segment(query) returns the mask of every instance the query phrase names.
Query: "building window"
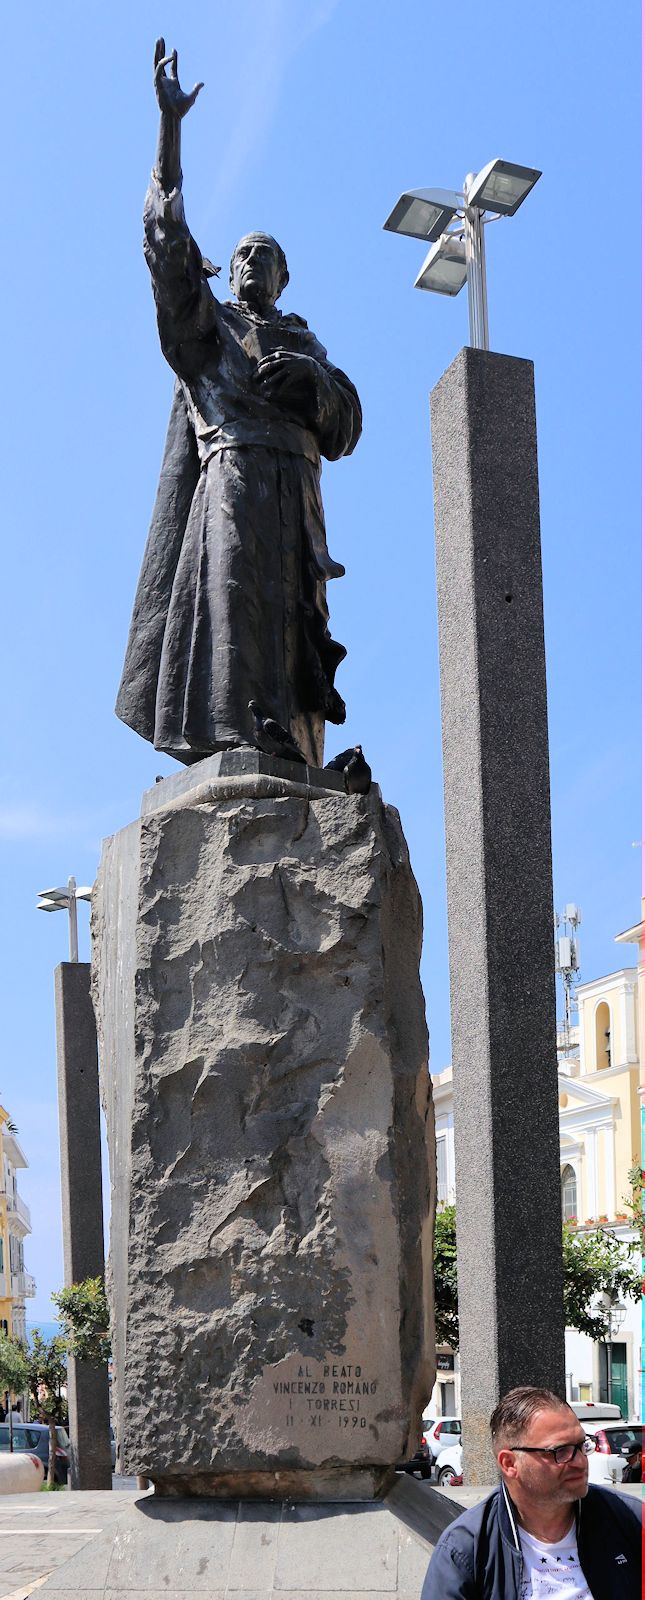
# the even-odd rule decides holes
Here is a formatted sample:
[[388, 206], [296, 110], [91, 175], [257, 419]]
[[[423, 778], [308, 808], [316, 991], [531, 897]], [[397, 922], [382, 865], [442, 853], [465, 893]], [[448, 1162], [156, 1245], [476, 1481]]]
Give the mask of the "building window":
[[578, 1212], [577, 1205], [577, 1183], [575, 1171], [569, 1164], [564, 1167], [561, 1176], [562, 1210], [564, 1221], [577, 1219]]
[[609, 1006], [606, 1001], [601, 1001], [597, 1006], [595, 1016], [596, 1070], [601, 1071], [612, 1066], [611, 1031], [611, 1019]]
[[446, 1138], [442, 1137], [437, 1140], [436, 1148], [437, 1156], [437, 1199], [439, 1203], [446, 1203], [448, 1196], [447, 1173], [447, 1161]]

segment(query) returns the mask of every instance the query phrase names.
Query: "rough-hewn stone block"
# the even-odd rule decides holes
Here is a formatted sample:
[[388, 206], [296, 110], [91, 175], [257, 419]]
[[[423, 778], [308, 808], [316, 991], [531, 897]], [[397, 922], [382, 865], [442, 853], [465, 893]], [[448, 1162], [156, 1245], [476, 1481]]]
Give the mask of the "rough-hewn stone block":
[[113, 1177], [112, 1286], [115, 1322], [118, 1427], [126, 1470], [148, 1474], [163, 1493], [361, 1498], [378, 1492], [388, 1467], [416, 1442], [419, 1414], [432, 1385], [431, 1249], [433, 1146], [424, 1010], [418, 975], [421, 908], [397, 814], [377, 795], [350, 797], [284, 785], [278, 798], [260, 776], [252, 790], [193, 805], [188, 794], [106, 843], [94, 905], [95, 992]]

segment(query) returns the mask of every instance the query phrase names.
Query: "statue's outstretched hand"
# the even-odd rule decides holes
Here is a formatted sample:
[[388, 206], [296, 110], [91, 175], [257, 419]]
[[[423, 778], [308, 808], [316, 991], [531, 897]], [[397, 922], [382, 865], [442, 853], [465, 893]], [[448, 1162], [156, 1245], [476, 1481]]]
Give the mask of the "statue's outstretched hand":
[[[201, 82], [196, 83], [191, 92], [187, 94], [182, 91], [177, 75], [177, 53], [175, 49], [169, 56], [165, 54], [166, 47], [164, 38], [159, 38], [156, 43], [154, 57], [154, 77], [155, 91], [161, 112], [172, 116], [179, 120], [184, 117], [193, 105], [202, 86]], [[166, 67], [170, 67], [170, 75], [166, 75]]]

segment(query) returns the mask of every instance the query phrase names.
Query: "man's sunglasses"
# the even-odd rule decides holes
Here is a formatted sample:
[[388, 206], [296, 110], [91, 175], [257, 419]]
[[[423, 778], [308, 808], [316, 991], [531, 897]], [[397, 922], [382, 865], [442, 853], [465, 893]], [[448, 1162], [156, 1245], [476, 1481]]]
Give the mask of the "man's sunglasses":
[[525, 1447], [517, 1445], [507, 1447], [516, 1452], [545, 1454], [551, 1456], [556, 1465], [569, 1464], [573, 1459], [578, 1451], [585, 1455], [589, 1455], [595, 1452], [595, 1443], [586, 1435], [582, 1440], [574, 1443], [567, 1443], [554, 1447]]

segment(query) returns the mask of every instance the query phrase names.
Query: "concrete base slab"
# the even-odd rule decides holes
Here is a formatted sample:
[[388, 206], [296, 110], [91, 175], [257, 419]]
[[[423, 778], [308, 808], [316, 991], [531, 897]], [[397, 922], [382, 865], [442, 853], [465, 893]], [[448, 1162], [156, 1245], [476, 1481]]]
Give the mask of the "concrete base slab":
[[223, 1503], [192, 1498], [182, 1501], [148, 1497], [137, 1499], [114, 1523], [56, 1570], [39, 1591], [50, 1600], [168, 1600], [305, 1600], [384, 1600], [418, 1600], [433, 1545], [444, 1527], [462, 1508], [408, 1480], [398, 1483], [386, 1503], [318, 1504]]

